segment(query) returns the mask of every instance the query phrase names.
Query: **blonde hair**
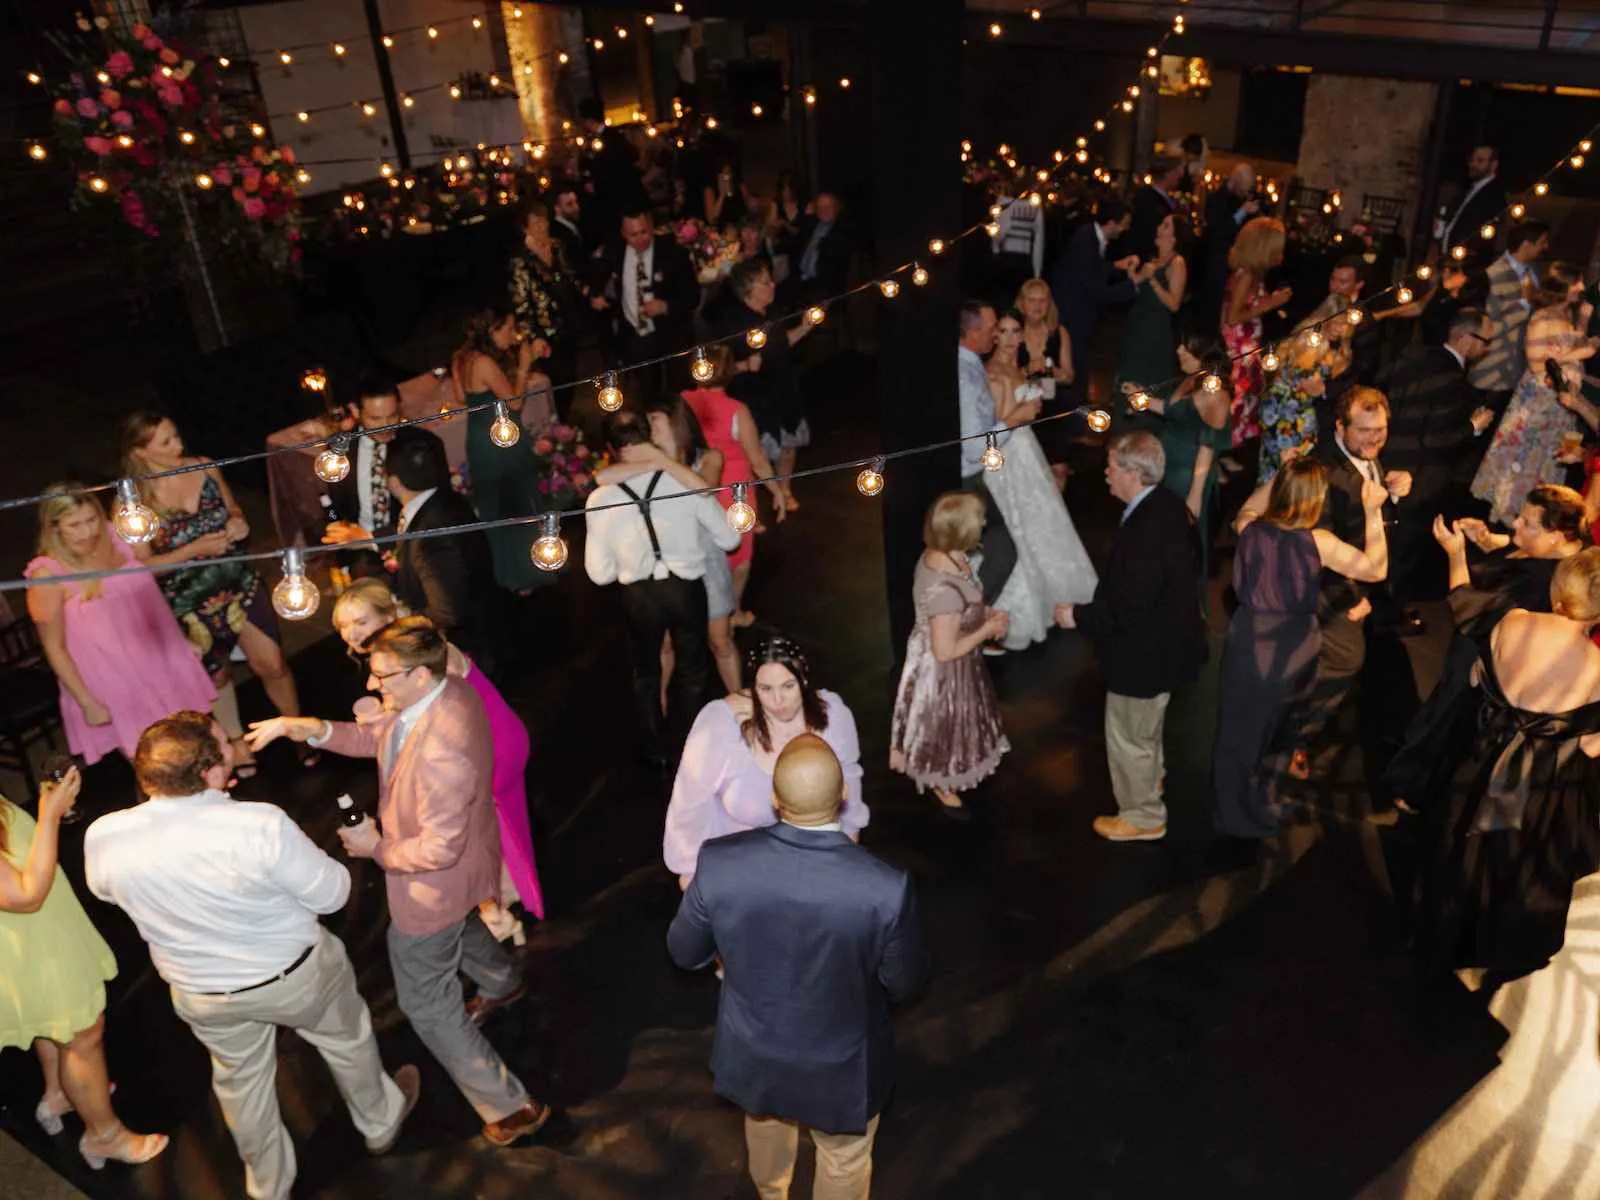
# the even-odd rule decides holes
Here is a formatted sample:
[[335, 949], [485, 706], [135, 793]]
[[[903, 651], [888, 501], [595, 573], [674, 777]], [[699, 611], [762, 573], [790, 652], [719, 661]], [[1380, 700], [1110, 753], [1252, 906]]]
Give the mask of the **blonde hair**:
[[945, 552], [970, 550], [977, 546], [983, 534], [985, 505], [977, 495], [963, 491], [952, 491], [940, 495], [929, 508], [924, 521], [924, 542], [929, 549]]
[[1273, 480], [1262, 522], [1287, 530], [1313, 529], [1319, 522], [1325, 505], [1328, 485], [1326, 466], [1315, 460], [1302, 457], [1292, 460], [1281, 467]]
[[1569, 619], [1586, 624], [1600, 620], [1600, 547], [1591, 546], [1559, 562], [1551, 579], [1552, 610]]
[[1243, 225], [1228, 255], [1228, 267], [1248, 270], [1260, 276], [1283, 262], [1285, 243], [1285, 228], [1282, 222], [1274, 218], [1255, 217]]
[[[102, 537], [106, 536], [104, 529], [105, 513], [98, 500], [83, 490], [80, 484], [60, 481], [45, 488], [37, 511], [39, 528], [36, 553], [60, 562], [74, 572], [91, 570], [91, 564], [72, 555], [60, 540], [59, 521], [85, 506], [91, 506], [101, 519]], [[80, 585], [83, 598], [92, 599], [103, 595], [103, 580], [96, 579]]]
[[[1042, 289], [1047, 300], [1045, 319], [1046, 328], [1053, 331], [1060, 326], [1061, 320], [1059, 311], [1048, 283], [1040, 278], [1031, 278], [1020, 286], [1013, 306], [1019, 314], [1025, 314], [1025, 302], [1032, 293], [1036, 293]], [[1026, 319], [1024, 315], [1023, 325], [1026, 329]]]
[[365, 577], [353, 581], [338, 597], [331, 612], [331, 623], [336, 631], [341, 631], [341, 622], [350, 618], [352, 609], [358, 604], [367, 604], [387, 625], [407, 614], [405, 607], [384, 580], [374, 577]]

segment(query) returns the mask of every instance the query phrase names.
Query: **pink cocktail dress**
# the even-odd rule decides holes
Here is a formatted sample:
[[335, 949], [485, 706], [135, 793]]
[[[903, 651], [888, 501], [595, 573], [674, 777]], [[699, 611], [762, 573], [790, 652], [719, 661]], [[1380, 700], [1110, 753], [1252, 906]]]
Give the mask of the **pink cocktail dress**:
[[531, 824], [527, 801], [525, 774], [530, 755], [530, 739], [525, 725], [478, 666], [469, 660], [465, 680], [479, 695], [490, 724], [494, 753], [492, 792], [498, 817], [503, 864], [525, 908], [538, 919], [544, 919], [545, 912], [531, 837]]
[[[754, 477], [753, 469], [740, 442], [737, 424], [740, 403], [720, 388], [685, 391], [682, 397], [697, 419], [708, 446], [721, 452], [725, 456], [721, 484], [750, 483]], [[729, 565], [734, 568], [750, 563], [753, 557], [754, 537], [752, 531], [741, 535], [739, 547], [728, 554]], [[731, 488], [716, 493], [717, 501], [726, 509], [734, 502]], [[751, 496], [748, 503], [755, 504], [755, 498]]]
[[[197, 657], [152, 574], [127, 570], [101, 580], [99, 595], [85, 596], [85, 583], [60, 584], [66, 594], [61, 616], [67, 650], [92, 696], [110, 712], [110, 724], [90, 726], [78, 702], [63, 685], [60, 690], [61, 717], [70, 749], [91, 764], [117, 749], [131, 758], [143, 731], [151, 724], [182, 709], [208, 711], [217, 693], [207, 672]], [[40, 555], [27, 564], [26, 577], [44, 584], [49, 576], [72, 574], [74, 569], [53, 558]], [[132, 550], [115, 536], [111, 537], [125, 566], [136, 565]]]

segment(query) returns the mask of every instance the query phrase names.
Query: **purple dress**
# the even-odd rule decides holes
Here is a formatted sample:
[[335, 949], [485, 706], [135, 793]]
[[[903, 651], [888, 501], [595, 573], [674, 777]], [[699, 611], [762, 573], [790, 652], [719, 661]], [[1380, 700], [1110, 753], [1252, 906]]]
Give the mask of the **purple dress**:
[[502, 859], [524, 907], [537, 918], [544, 919], [545, 913], [532, 844], [525, 776], [530, 754], [530, 741], [526, 727], [482, 670], [469, 660], [465, 680], [479, 695], [490, 724], [494, 751], [492, 790], [499, 824]]
[[[666, 818], [663, 847], [666, 866], [678, 876], [694, 873], [701, 844], [711, 839], [778, 822], [772, 803], [772, 778], [751, 753], [734, 710], [721, 698], [705, 705], [692, 727], [678, 769]], [[827, 719], [826, 728], [816, 731], [834, 751], [844, 771], [847, 795], [839, 817], [843, 832], [855, 836], [868, 822], [871, 816], [863, 800], [858, 734], [853, 715], [835, 692], [818, 691]]]
[[[110, 725], [89, 726], [77, 700], [62, 686], [60, 690], [60, 708], [69, 748], [90, 764], [119, 749], [131, 759], [142, 733], [149, 725], [182, 709], [208, 711], [217, 694], [209, 675], [193, 651], [152, 574], [130, 570], [102, 579], [97, 596], [86, 596], [84, 584], [61, 584], [66, 596], [60, 616], [66, 647], [90, 693], [111, 713]], [[49, 576], [71, 574], [74, 569], [50, 557], [39, 556], [27, 565], [25, 577], [45, 584]], [[112, 535], [125, 566], [137, 565], [131, 549]]]

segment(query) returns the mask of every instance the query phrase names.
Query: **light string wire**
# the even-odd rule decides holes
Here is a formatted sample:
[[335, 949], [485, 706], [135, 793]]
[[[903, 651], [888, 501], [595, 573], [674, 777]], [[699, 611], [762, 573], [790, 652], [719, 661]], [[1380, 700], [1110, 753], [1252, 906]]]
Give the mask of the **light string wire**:
[[[640, 507], [631, 499], [597, 505], [471, 522], [440, 528], [376, 535], [345, 543], [297, 547], [305, 558], [333, 553], [513, 527], [547, 524], [552, 518], [558, 523], [571, 518], [612, 510]], [[876, 471], [891, 462], [992, 437], [997, 431], [986, 431], [747, 481], [715, 485], [651, 498], [651, 503], [714, 495], [740, 486], [755, 488], [855, 469], [871, 468]], [[133, 573], [162, 574], [212, 566], [281, 561], [288, 547], [210, 557], [190, 562], [158, 564], [140, 563], [119, 568], [49, 575], [38, 578], [0, 581], [0, 593], [48, 585], [84, 583]], [[1084, 405], [1021, 423], [999, 435], [1094, 412], [1092, 406]], [[215, 464], [195, 464], [166, 473], [175, 474], [208, 469]], [[81, 488], [82, 494], [104, 488]], [[494, 407], [498, 401], [475, 408]], [[652, 468], [642, 464], [640, 474]]]

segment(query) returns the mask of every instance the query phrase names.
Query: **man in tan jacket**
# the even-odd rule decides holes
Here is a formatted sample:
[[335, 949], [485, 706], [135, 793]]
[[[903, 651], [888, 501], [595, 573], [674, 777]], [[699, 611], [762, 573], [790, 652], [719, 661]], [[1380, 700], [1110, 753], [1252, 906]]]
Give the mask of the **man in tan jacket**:
[[[348, 854], [373, 858], [385, 870], [391, 922], [387, 938], [400, 1009], [484, 1121], [486, 1139], [507, 1146], [538, 1131], [551, 1114], [548, 1106], [532, 1099], [477, 1027], [489, 1013], [521, 998], [525, 989], [512, 960], [475, 917], [479, 901], [497, 894], [500, 866], [498, 827], [490, 788], [493, 760], [490, 728], [480, 700], [469, 684], [447, 677], [448, 643], [426, 618], [412, 616], [384, 628], [370, 642], [368, 687], [384, 696], [385, 715], [362, 724], [283, 716], [253, 725], [248, 741], [256, 750], [282, 735], [348, 756], [379, 760], [379, 825], [370, 820], [339, 832]], [[479, 991], [471, 1004], [464, 1003], [458, 970], [476, 981]]]

